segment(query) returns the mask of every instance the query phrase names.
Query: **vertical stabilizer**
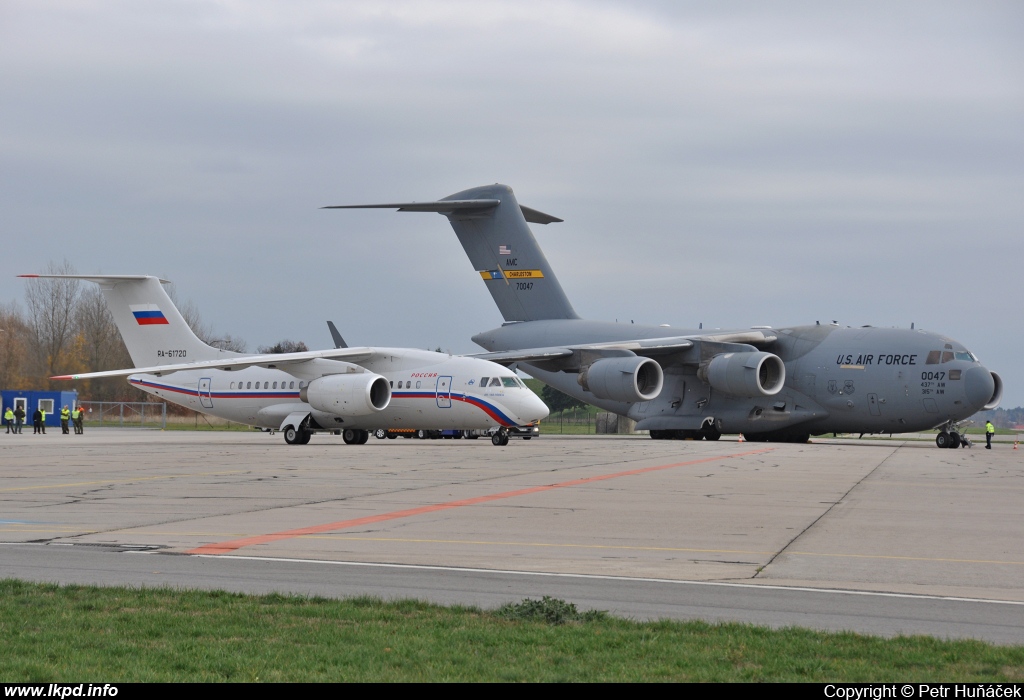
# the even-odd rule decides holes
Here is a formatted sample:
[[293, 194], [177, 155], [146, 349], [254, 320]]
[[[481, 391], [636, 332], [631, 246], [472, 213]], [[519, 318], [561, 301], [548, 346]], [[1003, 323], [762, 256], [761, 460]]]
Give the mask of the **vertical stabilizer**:
[[500, 184], [474, 188], [454, 194], [439, 201], [389, 204], [336, 206], [324, 208], [394, 208], [400, 211], [437, 212], [447, 216], [473, 267], [482, 278], [506, 322], [578, 318], [550, 267], [527, 222], [542, 224], [561, 221], [557, 218], [519, 205], [510, 187]]
[[509, 186], [497, 184], [464, 191], [450, 196], [446, 200], [494, 199], [501, 203], [484, 211], [456, 210], [446, 213], [457, 236], [475, 269], [481, 276], [506, 322], [551, 319], [573, 319], [578, 318], [527, 223], [526, 217]]
[[144, 367], [221, 359], [238, 354], [213, 348], [201, 341], [192, 331], [161, 285], [166, 281], [153, 276], [133, 275], [22, 275], [31, 278], [70, 278], [94, 282], [100, 285], [109, 310], [120, 332], [135, 366]]

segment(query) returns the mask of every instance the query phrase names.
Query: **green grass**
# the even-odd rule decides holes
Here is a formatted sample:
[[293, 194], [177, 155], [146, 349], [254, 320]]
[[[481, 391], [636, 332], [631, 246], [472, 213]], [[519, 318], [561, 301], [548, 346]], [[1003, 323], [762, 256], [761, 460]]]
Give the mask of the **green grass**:
[[275, 595], [253, 596], [215, 592], [57, 586], [0, 580], [0, 682], [304, 681], [830, 681], [987, 682], [1024, 680], [1024, 647], [998, 647], [971, 641], [944, 641], [923, 637], [884, 639], [792, 629], [776, 631], [746, 625], [666, 622], [638, 623], [575, 609], [573, 605], [558, 600], [526, 601], [491, 612], [470, 608], [447, 608], [409, 601], [387, 603], [371, 598], [332, 600]]

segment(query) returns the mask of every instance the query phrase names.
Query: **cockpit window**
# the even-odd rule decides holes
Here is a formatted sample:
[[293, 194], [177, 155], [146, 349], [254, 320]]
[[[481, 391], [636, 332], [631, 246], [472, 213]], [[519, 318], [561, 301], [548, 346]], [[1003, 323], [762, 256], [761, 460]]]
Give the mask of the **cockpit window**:
[[489, 386], [492, 387], [501, 387], [502, 385], [500, 379], [497, 377], [495, 377], [491, 379]]
[[928, 353], [926, 361], [927, 365], [939, 364], [941, 352], [937, 350], [933, 350]]
[[954, 354], [951, 350], [947, 350], [942, 352], [942, 357], [941, 362], [943, 363], [951, 361], [954, 359]]
[[515, 388], [519, 388], [515, 377], [502, 377], [502, 381], [505, 387]]
[[480, 387], [485, 387], [488, 385], [489, 377], [482, 377], [479, 384]]
[[971, 353], [966, 351], [956, 351], [955, 354], [955, 359], [959, 360], [970, 361], [975, 361], [975, 359]]

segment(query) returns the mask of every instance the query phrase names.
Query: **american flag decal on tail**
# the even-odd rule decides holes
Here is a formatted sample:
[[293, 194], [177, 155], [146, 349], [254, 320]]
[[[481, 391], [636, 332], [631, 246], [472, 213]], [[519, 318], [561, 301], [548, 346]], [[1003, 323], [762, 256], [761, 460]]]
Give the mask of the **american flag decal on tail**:
[[130, 305], [130, 309], [139, 325], [168, 325], [169, 323], [164, 314], [156, 304], [143, 304], [139, 305]]

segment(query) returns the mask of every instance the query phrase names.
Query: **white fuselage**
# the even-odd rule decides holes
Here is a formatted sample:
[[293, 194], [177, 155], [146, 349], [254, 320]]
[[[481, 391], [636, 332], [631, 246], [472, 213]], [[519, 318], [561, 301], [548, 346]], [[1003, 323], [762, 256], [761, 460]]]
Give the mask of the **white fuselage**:
[[[372, 430], [377, 428], [452, 429], [483, 429], [499, 426], [524, 425], [544, 418], [549, 412], [543, 402], [508, 369], [483, 360], [408, 349], [379, 349], [374, 359], [359, 363], [366, 371], [383, 376], [391, 384], [391, 400], [384, 409], [363, 415], [340, 415], [314, 409], [300, 398], [300, 391], [314, 375], [275, 369], [251, 367], [229, 371], [215, 369], [178, 371], [166, 375], [134, 374], [128, 378], [132, 385], [156, 396], [203, 413], [266, 429], [278, 429], [286, 417], [295, 412], [308, 411], [319, 426], [327, 430], [350, 428]], [[480, 386], [485, 378], [489, 386]]]

